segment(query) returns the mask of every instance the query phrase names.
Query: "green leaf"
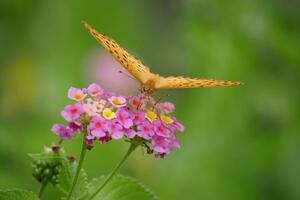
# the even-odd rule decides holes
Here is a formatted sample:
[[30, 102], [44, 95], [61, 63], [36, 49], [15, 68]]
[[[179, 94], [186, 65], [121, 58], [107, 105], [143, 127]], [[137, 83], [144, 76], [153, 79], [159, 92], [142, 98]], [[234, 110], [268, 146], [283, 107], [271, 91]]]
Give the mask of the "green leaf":
[[19, 189], [10, 189], [8, 190], [0, 190], [0, 200], [39, 200], [39, 197], [38, 199], [37, 195], [30, 191]]
[[53, 152], [51, 147], [46, 147], [45, 145], [44, 150], [44, 151], [40, 153], [33, 153], [27, 154], [34, 160], [50, 160], [54, 159], [58, 160], [65, 159], [65, 153], [63, 148], [61, 147], [60, 151], [58, 152]]
[[66, 194], [67, 194], [70, 188], [71, 183], [72, 179], [72, 178], [67, 161], [65, 161], [62, 166], [58, 175], [58, 177], [57, 181], [58, 181], [57, 185], [56, 185], [59, 190]]
[[[63, 164], [59, 173], [58, 178], [57, 188], [65, 194], [67, 195], [70, 189], [72, 182], [73, 179], [75, 175], [75, 170], [73, 170], [77, 168], [77, 164], [74, 160], [73, 162], [65, 161], [67, 162], [63, 162]], [[87, 194], [87, 185], [88, 187], [87, 179], [87, 175], [84, 169], [81, 169], [77, 182], [77, 183], [74, 190], [72, 199], [83, 199]]]
[[[142, 200], [156, 200], [158, 199], [153, 192], [152, 192], [141, 183], [134, 179], [120, 175], [117, 175], [103, 188], [101, 192], [96, 195], [93, 199], [94, 200], [131, 200], [135, 199]], [[101, 177], [97, 179], [93, 179], [90, 183], [88, 187], [89, 189], [89, 196], [95, 192], [100, 186], [103, 182], [105, 179], [105, 177]]]

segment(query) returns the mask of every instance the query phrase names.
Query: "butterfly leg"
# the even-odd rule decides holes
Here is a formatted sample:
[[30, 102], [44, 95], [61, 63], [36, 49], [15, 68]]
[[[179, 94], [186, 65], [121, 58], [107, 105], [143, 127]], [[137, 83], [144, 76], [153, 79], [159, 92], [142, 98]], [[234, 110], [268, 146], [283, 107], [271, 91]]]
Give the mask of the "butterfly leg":
[[153, 112], [155, 108], [155, 107], [157, 104], [158, 103], [162, 101], [162, 99], [163, 99], [170, 96], [169, 94], [163, 94], [159, 95], [155, 95], [158, 96], [158, 100], [154, 103], [152, 110]]

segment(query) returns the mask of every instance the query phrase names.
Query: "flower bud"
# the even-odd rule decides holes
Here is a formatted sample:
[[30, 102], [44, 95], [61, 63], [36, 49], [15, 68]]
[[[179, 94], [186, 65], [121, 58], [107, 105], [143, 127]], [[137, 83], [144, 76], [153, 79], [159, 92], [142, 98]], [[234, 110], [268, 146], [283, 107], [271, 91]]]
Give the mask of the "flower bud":
[[53, 175], [51, 168], [47, 168], [43, 170], [43, 174], [42, 174], [44, 178], [48, 178], [51, 177], [52, 173]]

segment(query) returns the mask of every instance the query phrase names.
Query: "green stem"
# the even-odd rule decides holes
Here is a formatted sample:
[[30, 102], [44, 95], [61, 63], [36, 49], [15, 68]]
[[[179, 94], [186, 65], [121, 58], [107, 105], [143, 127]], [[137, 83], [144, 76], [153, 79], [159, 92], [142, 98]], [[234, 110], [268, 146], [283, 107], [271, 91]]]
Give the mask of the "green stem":
[[48, 180], [44, 181], [41, 185], [41, 186], [38, 197], [41, 198], [43, 194], [48, 183]]
[[64, 140], [60, 139], [58, 143], [58, 145], [61, 145], [62, 144]]
[[74, 190], [76, 184], [81, 170], [82, 166], [85, 156], [87, 148], [86, 149], [86, 144], [84, 139], [84, 135], [83, 138], [83, 140], [81, 150], [81, 152], [78, 165], [76, 171], [75, 176], [74, 176], [70, 191], [69, 191], [68, 195], [67, 200], [70, 200]]
[[106, 178], [102, 184], [88, 199], [88, 200], [92, 200], [106, 185], [113, 177], [125, 161], [129, 156], [136, 148], [139, 144], [139, 142], [134, 140], [131, 143], [131, 144], [127, 152], [120, 162], [119, 163], [113, 170], [110, 174], [110, 175], [106, 177]]

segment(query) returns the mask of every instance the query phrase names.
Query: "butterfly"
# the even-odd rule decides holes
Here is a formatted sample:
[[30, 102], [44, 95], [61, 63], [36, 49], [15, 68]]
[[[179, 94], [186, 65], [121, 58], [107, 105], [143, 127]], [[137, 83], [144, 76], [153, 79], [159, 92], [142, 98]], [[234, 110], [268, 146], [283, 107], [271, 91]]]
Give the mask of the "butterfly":
[[226, 81], [210, 79], [200, 79], [185, 77], [172, 77], [174, 76], [164, 77], [153, 73], [138, 59], [130, 54], [124, 49], [115, 42], [114, 40], [103, 34], [99, 33], [86, 22], [83, 21], [84, 26], [90, 33], [115, 59], [133, 76], [141, 83], [141, 93], [148, 95], [153, 95], [154, 91], [158, 89], [168, 89], [191, 88], [202, 88], [209, 87], [228, 86], [232, 86], [241, 85], [241, 83], [239, 82]]

